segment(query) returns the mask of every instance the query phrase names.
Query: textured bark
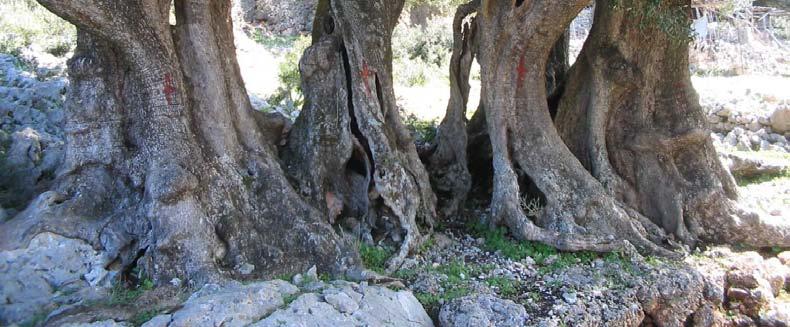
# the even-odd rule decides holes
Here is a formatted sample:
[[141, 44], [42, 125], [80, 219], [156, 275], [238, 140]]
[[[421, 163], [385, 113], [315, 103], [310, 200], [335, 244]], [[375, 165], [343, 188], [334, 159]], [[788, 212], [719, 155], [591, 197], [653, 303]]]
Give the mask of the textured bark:
[[4, 239], [3, 247], [12, 247], [44, 230], [84, 239], [117, 259], [125, 268], [138, 263], [158, 282], [167, 282], [174, 278], [200, 283], [236, 275], [238, 267], [254, 265], [254, 276], [265, 276], [305, 269], [314, 264], [324, 271], [338, 272], [356, 260], [320, 213], [293, 191], [276, 159], [276, 147], [283, 128], [283, 122], [252, 110], [235, 59], [229, 1], [175, 1], [178, 25], [168, 25], [169, 1], [140, 0], [130, 1], [78, 0], [60, 1], [41, 0], [43, 5], [80, 28], [79, 46], [69, 64], [72, 89], [67, 106], [67, 156], [52, 191], [42, 194], [21, 216], [36, 219], [11, 221], [2, 232], [23, 237]]
[[[644, 253], [673, 254], [657, 245], [646, 236], [662, 237], [659, 229], [644, 230], [645, 218], [628, 209], [609, 195], [597, 180], [589, 174], [564, 144], [552, 122], [546, 99], [546, 66], [551, 50], [577, 13], [586, 5], [587, 1], [490, 1], [483, 1], [478, 19], [480, 24], [480, 49], [479, 53], [484, 94], [482, 100], [493, 150], [494, 187], [491, 207], [493, 224], [506, 224], [515, 236], [522, 239], [539, 241], [564, 250], [584, 250], [607, 251], [622, 249], [628, 246], [625, 239]], [[529, 219], [520, 206], [522, 190], [519, 186], [519, 174], [530, 179], [546, 199], [545, 207], [534, 220]]]
[[431, 184], [438, 195], [440, 211], [443, 217], [448, 218], [453, 216], [461, 209], [472, 186], [472, 178], [467, 165], [467, 123], [466, 112], [470, 89], [469, 82], [470, 72], [477, 46], [477, 25], [474, 17], [465, 23], [466, 18], [478, 10], [480, 1], [473, 1], [458, 7], [453, 22], [453, 50], [450, 62], [450, 97], [445, 116], [439, 126], [434, 148], [427, 156], [426, 165], [431, 177]]
[[321, 31], [314, 31], [313, 45], [305, 53], [300, 66], [308, 102], [293, 129], [283, 156], [289, 171], [299, 189], [327, 213], [331, 221], [340, 217], [351, 230], [366, 241], [388, 240], [400, 244], [397, 254], [387, 263], [390, 271], [399, 267], [403, 259], [422, 239], [418, 223], [431, 226], [435, 215], [435, 197], [430, 187], [428, 176], [418, 157], [412, 138], [401, 122], [395, 101], [392, 80], [392, 59], [391, 36], [405, 1], [388, 1], [338, 0], [319, 3], [315, 26], [322, 26]]
[[688, 44], [682, 35], [671, 35], [660, 27], [660, 19], [668, 20], [667, 15], [681, 15], [681, 24], [690, 6], [690, 1], [679, 0], [661, 2], [664, 18], [652, 19], [641, 16], [649, 4], [641, 1], [599, 2], [591, 34], [571, 72], [556, 122], [561, 135], [570, 149], [595, 178], [601, 182], [610, 194], [647, 217], [678, 241], [693, 247], [698, 241], [722, 243], [736, 242], [756, 246], [789, 245], [790, 231], [786, 223], [772, 223], [737, 207], [734, 201], [737, 195], [734, 183], [717, 158], [697, 95], [692, 86], [688, 69]]

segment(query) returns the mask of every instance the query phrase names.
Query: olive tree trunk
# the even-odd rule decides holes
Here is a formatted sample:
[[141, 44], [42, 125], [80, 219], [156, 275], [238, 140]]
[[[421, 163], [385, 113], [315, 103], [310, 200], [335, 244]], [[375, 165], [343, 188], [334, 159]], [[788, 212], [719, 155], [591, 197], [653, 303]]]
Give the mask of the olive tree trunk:
[[306, 103], [291, 132], [283, 156], [288, 172], [297, 189], [325, 213], [331, 222], [337, 221], [365, 242], [387, 242], [397, 245], [398, 250], [388, 263], [388, 271], [396, 270], [408, 254], [423, 238], [419, 225], [431, 227], [435, 213], [436, 200], [425, 169], [420, 161], [412, 138], [401, 121], [393, 91], [391, 38], [405, 1], [379, 0], [326, 0], [319, 3], [314, 26], [312, 46], [306, 50], [300, 63]]
[[578, 159], [611, 195], [646, 216], [678, 242], [692, 247], [700, 241], [720, 243], [739, 243], [755, 246], [790, 245], [790, 225], [742, 210], [736, 205], [737, 191], [732, 178], [718, 160], [698, 97], [691, 83], [688, 67], [688, 16], [690, 0], [676, 0], [653, 3], [641, 1], [600, 1], [597, 6], [592, 31], [569, 75], [565, 92], [561, 100], [556, 124], [565, 142]]
[[453, 20], [453, 49], [450, 62], [449, 74], [450, 80], [450, 97], [445, 115], [438, 129], [435, 146], [427, 156], [426, 165], [431, 178], [431, 183], [438, 196], [440, 212], [443, 217], [450, 218], [457, 214], [462, 207], [472, 186], [472, 177], [468, 169], [467, 149], [468, 145], [466, 113], [470, 89], [469, 81], [471, 68], [477, 49], [477, 24], [474, 17], [466, 21], [469, 16], [476, 12], [480, 4], [480, 0], [475, 0], [458, 7]]
[[[488, 1], [482, 2], [477, 18], [480, 26], [479, 58], [484, 92], [482, 98], [493, 154], [493, 169], [492, 224], [506, 224], [515, 236], [522, 239], [539, 241], [564, 250], [583, 250], [610, 251], [629, 247], [628, 242], [643, 252], [673, 255], [670, 251], [656, 245], [664, 235], [645, 218], [612, 197], [600, 183], [592, 177], [563, 142], [552, 121], [547, 102], [546, 78], [547, 64], [552, 49], [572, 20], [588, 2], [580, 0], [550, 1]], [[527, 191], [519, 187], [519, 180], [527, 180], [535, 185], [541, 194], [540, 199], [545, 199], [543, 208], [539, 210], [525, 210], [527, 206], [522, 206], [522, 195]]]
[[265, 276], [305, 269], [314, 264], [324, 271], [336, 272], [355, 263], [355, 257], [319, 211], [308, 204], [290, 186], [278, 162], [276, 149], [285, 121], [252, 110], [239, 71], [234, 49], [229, 0], [175, 0], [176, 26], [168, 23], [171, 0], [40, 0], [45, 7], [79, 27], [78, 49], [68, 64], [72, 85], [67, 106], [67, 151], [65, 163], [57, 175], [56, 186], [36, 199], [16, 220], [3, 227], [4, 236], [20, 234], [21, 238], [4, 237], [2, 247], [13, 247], [44, 230], [86, 240], [116, 259], [126, 270], [137, 263], [159, 283], [177, 279], [198, 283], [242, 275]]

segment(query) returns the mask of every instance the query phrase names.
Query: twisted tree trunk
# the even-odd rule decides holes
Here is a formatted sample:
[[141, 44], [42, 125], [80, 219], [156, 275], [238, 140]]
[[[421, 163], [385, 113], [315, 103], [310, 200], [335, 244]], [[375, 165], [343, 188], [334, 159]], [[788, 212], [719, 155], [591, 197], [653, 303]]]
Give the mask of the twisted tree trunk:
[[732, 178], [721, 165], [716, 155], [697, 95], [691, 83], [688, 67], [688, 15], [690, 0], [675, 0], [653, 4], [641, 1], [602, 1], [598, 3], [591, 33], [569, 75], [567, 87], [561, 101], [556, 124], [566, 144], [592, 175], [602, 183], [609, 193], [646, 216], [678, 241], [693, 247], [698, 241], [740, 243], [756, 246], [789, 245], [790, 229], [787, 223], [772, 222], [738, 208], [735, 202], [737, 192]]
[[[491, 206], [493, 224], [506, 224], [515, 236], [522, 239], [539, 241], [564, 250], [582, 250], [609, 251], [623, 248], [625, 239], [644, 252], [668, 255], [672, 253], [654, 244], [662, 235], [655, 227], [648, 231], [644, 226], [651, 227], [648, 221], [611, 197], [596, 179], [590, 175], [564, 144], [553, 124], [547, 105], [546, 80], [546, 65], [553, 47], [577, 13], [586, 5], [588, 1], [488, 1], [482, 2], [478, 17], [481, 35], [479, 52], [484, 92], [482, 100], [493, 151], [494, 187]], [[545, 207], [532, 221], [520, 206], [522, 190], [519, 186], [519, 174], [530, 179], [545, 197]]]
[[284, 122], [252, 110], [236, 62], [230, 14], [230, 2], [219, 0], [175, 0], [176, 26], [168, 25], [170, 0], [74, 0], [60, 1], [40, 0], [43, 5], [80, 28], [79, 46], [69, 65], [72, 88], [67, 107], [67, 157], [52, 191], [42, 194], [21, 216], [3, 227], [4, 236], [20, 234], [21, 238], [4, 237], [2, 247], [12, 247], [40, 232], [47, 231], [84, 239], [116, 258], [126, 268], [138, 263], [158, 282], [168, 282], [175, 278], [197, 283], [241, 275], [240, 271], [253, 270], [252, 276], [265, 276], [305, 269], [315, 263], [324, 271], [336, 272], [355, 263], [355, 257], [321, 214], [292, 190], [276, 158], [276, 147]]
[[323, 209], [331, 221], [340, 220], [359, 237], [368, 242], [390, 241], [399, 245], [397, 253], [388, 263], [388, 270], [397, 269], [407, 254], [423, 239], [418, 224], [432, 226], [436, 199], [430, 187], [428, 176], [418, 157], [412, 138], [401, 122], [393, 91], [391, 37], [405, 1], [334, 0], [320, 2], [316, 16], [313, 45], [305, 52], [300, 64], [307, 102], [291, 133], [283, 157], [297, 189], [309, 197], [314, 205]]
[[467, 18], [478, 10], [480, 1], [476, 0], [460, 6], [456, 11], [453, 22], [453, 50], [450, 62], [450, 98], [445, 116], [438, 129], [435, 146], [428, 155], [426, 165], [431, 177], [431, 183], [438, 195], [440, 211], [443, 217], [448, 218], [453, 216], [461, 209], [472, 186], [472, 177], [468, 169], [467, 148], [467, 123], [466, 112], [470, 91], [469, 80], [471, 67], [474, 60], [477, 46], [477, 24], [474, 17], [465, 22]]

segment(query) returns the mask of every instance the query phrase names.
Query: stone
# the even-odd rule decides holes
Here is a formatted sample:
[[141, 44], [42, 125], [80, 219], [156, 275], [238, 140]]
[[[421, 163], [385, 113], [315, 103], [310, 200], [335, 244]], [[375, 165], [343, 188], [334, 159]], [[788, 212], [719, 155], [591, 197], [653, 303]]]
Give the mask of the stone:
[[745, 135], [738, 136], [738, 140], [736, 145], [736, 149], [739, 151], [752, 151], [751, 142], [748, 137], [745, 137]]
[[4, 208], [0, 207], [0, 222], [3, 222], [9, 219], [10, 218], [8, 214]]
[[329, 294], [324, 296], [326, 302], [330, 304], [337, 310], [342, 313], [352, 313], [359, 309], [359, 305], [345, 293], [337, 293], [335, 294]]
[[305, 274], [305, 278], [309, 280], [314, 281], [318, 280], [317, 269], [315, 265], [312, 266], [312, 267], [308, 269], [308, 270]]
[[255, 269], [255, 266], [251, 264], [247, 263], [244, 263], [246, 264], [241, 265], [238, 270], [242, 275], [249, 275], [253, 273]]
[[787, 266], [790, 266], [790, 251], [783, 251], [778, 254], [777, 257], [780, 262]]
[[441, 326], [446, 327], [501, 326], [525, 326], [528, 317], [524, 307], [512, 301], [498, 298], [492, 295], [484, 294], [486, 295], [473, 295], [460, 298], [451, 301], [442, 307], [439, 314], [439, 321]]
[[117, 322], [113, 320], [109, 319], [110, 320], [106, 320], [89, 323], [67, 323], [60, 326], [67, 327], [130, 327], [134, 325], [124, 322]]
[[166, 315], [161, 315], [157, 316], [141, 325], [141, 327], [167, 327], [170, 322], [172, 315], [170, 314], [164, 314]]
[[576, 293], [569, 293], [567, 292], [562, 294], [563, 299], [569, 304], [574, 304], [578, 301]]
[[[296, 286], [281, 280], [274, 280], [245, 285], [235, 284], [224, 285], [208, 284], [192, 295], [179, 310], [168, 316], [170, 322], [166, 325], [172, 327], [185, 326], [246, 326], [267, 316], [284, 305], [284, 297], [296, 294], [299, 290]], [[157, 326], [154, 321], [165, 321], [164, 317], [160, 316], [154, 318], [148, 326]]]
[[[326, 301], [326, 295], [322, 296], [314, 293], [306, 293], [301, 295], [285, 308], [281, 308], [262, 320], [250, 325], [255, 327], [268, 326], [331, 326], [336, 327], [349, 326], [433, 326], [433, 322], [412, 293], [407, 291], [394, 291], [386, 288], [375, 286], [365, 286], [349, 283], [337, 289], [324, 290], [325, 294], [337, 294], [333, 301], [338, 300], [344, 294], [357, 304], [357, 309], [346, 312], [339, 311], [336, 306]], [[359, 292], [351, 289], [357, 288]], [[345, 308], [350, 310], [353, 306]], [[343, 298], [343, 302], [349, 300]]]
[[727, 134], [722, 142], [732, 147], [734, 147], [737, 145], [738, 141], [737, 134], [736, 136], [734, 132], [731, 132]]
[[721, 160], [730, 171], [733, 176], [751, 178], [760, 176], [778, 174], [790, 168], [790, 164], [786, 160], [767, 158], [758, 158], [736, 153], [720, 153]]
[[728, 117], [731, 115], [732, 111], [732, 109], [727, 107], [725, 107], [723, 108], [717, 112], [715, 114], [721, 117]]
[[771, 125], [772, 129], [778, 133], [785, 133], [790, 132], [790, 107], [785, 106], [785, 107], [778, 108], [772, 113], [770, 117]]
[[759, 146], [759, 150], [763, 151], [767, 151], [771, 149], [772, 144], [765, 140], [760, 140]]
[[762, 128], [762, 126], [757, 120], [753, 120], [747, 124], [747, 127], [750, 131], [755, 132], [756, 132]]
[[104, 269], [111, 260], [95, 250], [91, 245], [81, 240], [68, 238], [49, 232], [36, 235], [24, 248], [4, 251], [0, 251], [0, 302], [0, 324], [23, 321], [48, 308], [53, 304], [53, 297], [57, 290], [66, 288], [81, 289], [105, 283], [111, 275]]

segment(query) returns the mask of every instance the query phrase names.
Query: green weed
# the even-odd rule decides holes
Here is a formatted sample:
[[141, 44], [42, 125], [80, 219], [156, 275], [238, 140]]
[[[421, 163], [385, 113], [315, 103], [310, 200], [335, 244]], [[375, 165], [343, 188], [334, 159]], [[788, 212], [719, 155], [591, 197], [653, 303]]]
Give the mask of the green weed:
[[392, 256], [393, 252], [392, 250], [383, 247], [375, 246], [370, 246], [365, 244], [361, 244], [359, 250], [361, 258], [365, 266], [370, 269], [376, 272], [380, 273], [384, 273], [386, 269], [386, 263], [388, 259]]

